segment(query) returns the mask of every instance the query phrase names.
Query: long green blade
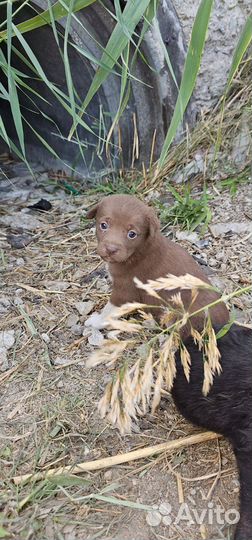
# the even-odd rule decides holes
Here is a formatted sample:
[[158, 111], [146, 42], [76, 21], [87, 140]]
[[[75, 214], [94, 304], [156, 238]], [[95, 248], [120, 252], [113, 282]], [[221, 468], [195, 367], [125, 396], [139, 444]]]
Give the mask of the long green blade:
[[9, 99], [12, 116], [17, 134], [18, 139], [23, 156], [25, 156], [25, 152], [24, 135], [23, 126], [18, 95], [15, 80], [13, 74], [11, 63], [12, 45], [12, 4], [11, 0], [8, 0], [7, 5], [7, 29], [8, 33], [7, 42], [7, 71], [8, 87]]
[[203, 51], [213, 2], [213, 0], [201, 0], [193, 26], [188, 52], [186, 58], [184, 69], [178, 96], [170, 125], [167, 133], [158, 164], [158, 168], [160, 169], [164, 163], [170, 146], [175, 136], [178, 127], [181, 122], [190, 98], [193, 92], [195, 85]]
[[[106, 63], [109, 69], [112, 69], [127, 45], [129, 38], [133, 33], [138, 23], [145, 13], [150, 3], [150, 0], [132, 0], [128, 2], [120, 18], [122, 19], [123, 24], [117, 22], [117, 23], [109, 39], [105, 50], [100, 61]], [[100, 66], [97, 71], [94, 77], [86, 97], [81, 108], [79, 115], [82, 116], [91, 100], [109, 74], [108, 70]], [[69, 134], [69, 138], [70, 140], [76, 128], [76, 124], [74, 122]], [[127, 34], [125, 31], [125, 26], [127, 29]]]
[[[52, 15], [56, 21], [68, 15], [68, 10], [63, 6], [61, 2], [57, 2], [49, 9], [44, 11], [40, 14], [28, 20], [18, 24], [19, 31], [23, 34], [30, 31], [46, 25], [51, 22]], [[73, 11], [76, 12], [94, 3], [97, 0], [75, 0]], [[3, 30], [5, 31], [0, 32], [0, 41], [7, 39], [7, 30]], [[70, 0], [66, 0], [66, 5], [70, 5]]]
[[235, 74], [238, 69], [242, 59], [250, 44], [252, 40], [252, 15], [249, 15], [244, 26], [237, 45], [234, 52], [231, 66], [226, 87], [226, 93], [229, 89]]

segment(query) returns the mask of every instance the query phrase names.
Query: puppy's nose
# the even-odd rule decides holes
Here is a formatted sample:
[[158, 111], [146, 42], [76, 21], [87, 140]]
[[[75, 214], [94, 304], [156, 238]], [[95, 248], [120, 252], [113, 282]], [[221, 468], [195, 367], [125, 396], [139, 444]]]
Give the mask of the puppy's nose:
[[106, 247], [106, 251], [108, 255], [112, 255], [116, 253], [118, 250], [119, 249], [117, 245], [113, 244], [107, 244]]

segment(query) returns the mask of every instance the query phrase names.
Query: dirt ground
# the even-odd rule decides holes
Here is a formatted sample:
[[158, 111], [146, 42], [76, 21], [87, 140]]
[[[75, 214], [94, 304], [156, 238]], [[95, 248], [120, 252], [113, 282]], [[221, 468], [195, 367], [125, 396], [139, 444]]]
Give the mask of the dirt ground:
[[[100, 195], [67, 196], [62, 190], [45, 191], [38, 175], [37, 188], [29, 194], [19, 193], [15, 198], [15, 180], [10, 189], [5, 191], [0, 213], [1, 231], [1, 287], [0, 291], [1, 331], [12, 332], [14, 343], [9, 347], [0, 375], [0, 478], [1, 484], [0, 537], [18, 540], [89, 540], [98, 538], [114, 540], [168, 540], [228, 539], [232, 532], [233, 509], [237, 510], [239, 485], [233, 456], [229, 443], [221, 439], [100, 471], [74, 477], [63, 475], [57, 482], [45, 481], [17, 486], [12, 482], [13, 476], [47, 470], [52, 467], [70, 465], [105, 457], [189, 435], [199, 431], [178, 415], [170, 398], [164, 398], [155, 416], [148, 415], [139, 421], [139, 429], [124, 437], [98, 417], [96, 405], [110, 376], [107, 368], [86, 369], [86, 360], [93, 348], [82, 334], [87, 314], [81, 315], [82, 302], [91, 301], [90, 308], [96, 310], [103, 306], [109, 295], [109, 285], [105, 269], [95, 251], [94, 223], [84, 222], [85, 211]], [[226, 222], [247, 223], [248, 229], [244, 232], [214, 236], [210, 229], [204, 236], [205, 241], [196, 245], [189, 240], [180, 241], [205, 267], [215, 284], [229, 292], [240, 286], [251, 284], [251, 184], [239, 186], [236, 196], [232, 198], [228, 190], [211, 189], [214, 198], [209, 202], [213, 213], [211, 225]], [[247, 295], [232, 301], [238, 320], [250, 323], [252, 319], [252, 297]], [[42, 197], [52, 202], [52, 211], [42, 213], [26, 208]], [[24, 226], [24, 219], [36, 219], [29, 231]], [[17, 249], [20, 236], [25, 235], [27, 246]], [[178, 227], [165, 229], [175, 241]], [[195, 511], [205, 511], [202, 520], [195, 518]], [[217, 519], [215, 509], [220, 509], [225, 518]]]

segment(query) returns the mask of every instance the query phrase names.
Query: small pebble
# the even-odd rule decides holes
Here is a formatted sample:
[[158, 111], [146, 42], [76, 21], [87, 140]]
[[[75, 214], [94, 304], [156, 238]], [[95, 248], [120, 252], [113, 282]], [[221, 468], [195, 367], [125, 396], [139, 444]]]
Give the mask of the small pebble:
[[46, 333], [42, 333], [41, 336], [42, 340], [46, 343], [49, 343], [50, 341], [50, 336]]
[[99, 347], [102, 343], [104, 341], [104, 337], [102, 333], [98, 330], [96, 329], [92, 329], [92, 333], [91, 334], [88, 338], [88, 340], [89, 344], [95, 346]]
[[45, 287], [49, 290], [59, 291], [61, 292], [66, 290], [70, 287], [70, 283], [69, 283], [65, 281], [51, 281], [47, 280], [42, 282]]
[[89, 300], [90, 301], [80, 301], [75, 303], [74, 306], [77, 310], [80, 315], [83, 316], [87, 316], [92, 310], [94, 306], [94, 302]]
[[15, 341], [15, 335], [14, 330], [3, 330], [5, 331], [0, 331], [0, 346], [1, 348], [5, 348], [7, 350], [11, 348], [14, 345]]
[[107, 481], [111, 481], [113, 476], [111, 469], [108, 469], [110, 470], [105, 471], [104, 475], [104, 479]]
[[7, 355], [7, 349], [3, 348], [5, 347], [0, 347], [0, 372], [2, 372], [6, 371], [9, 367]]
[[216, 259], [212, 258], [209, 259], [209, 264], [211, 267], [215, 267], [217, 266], [217, 262]]
[[66, 325], [69, 329], [70, 328], [75, 325], [79, 322], [79, 316], [72, 313], [73, 314], [70, 314], [66, 321]]
[[54, 365], [63, 365], [67, 363], [68, 363], [69, 359], [70, 358], [64, 357], [56, 357], [54, 360]]

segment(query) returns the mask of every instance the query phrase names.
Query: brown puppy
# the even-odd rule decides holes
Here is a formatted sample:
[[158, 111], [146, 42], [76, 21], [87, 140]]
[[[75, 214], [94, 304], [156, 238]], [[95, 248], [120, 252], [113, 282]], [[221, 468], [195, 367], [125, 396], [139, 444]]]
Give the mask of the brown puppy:
[[[113, 306], [119, 306], [127, 302], [135, 301], [153, 305], [160, 305], [159, 301], [135, 286], [132, 278], [136, 277], [146, 284], [148, 279], [155, 279], [163, 277], [169, 273], [178, 276], [188, 273], [210, 284], [210, 282], [193, 257], [180, 246], [162, 235], [160, 229], [158, 218], [152, 209], [134, 197], [126, 195], [112, 195], [103, 199], [86, 214], [88, 218], [96, 218], [96, 231], [98, 242], [98, 253], [108, 264], [109, 271], [112, 277], [113, 285], [110, 301], [100, 315], [94, 314], [86, 321], [86, 325], [101, 328], [106, 326], [105, 319], [113, 310]], [[214, 291], [202, 290], [189, 310], [194, 311], [217, 299], [219, 295]], [[216, 306], [212, 307], [210, 311], [212, 322], [221, 325], [226, 323], [229, 317], [227, 308], [221, 303]], [[191, 291], [182, 291], [182, 298], [184, 305], [188, 309], [191, 298]], [[193, 327], [202, 328], [203, 322], [203, 315], [194, 318]], [[159, 295], [166, 300], [177, 291], [161, 291]], [[160, 317], [162, 310], [154, 309], [153, 316]]]

